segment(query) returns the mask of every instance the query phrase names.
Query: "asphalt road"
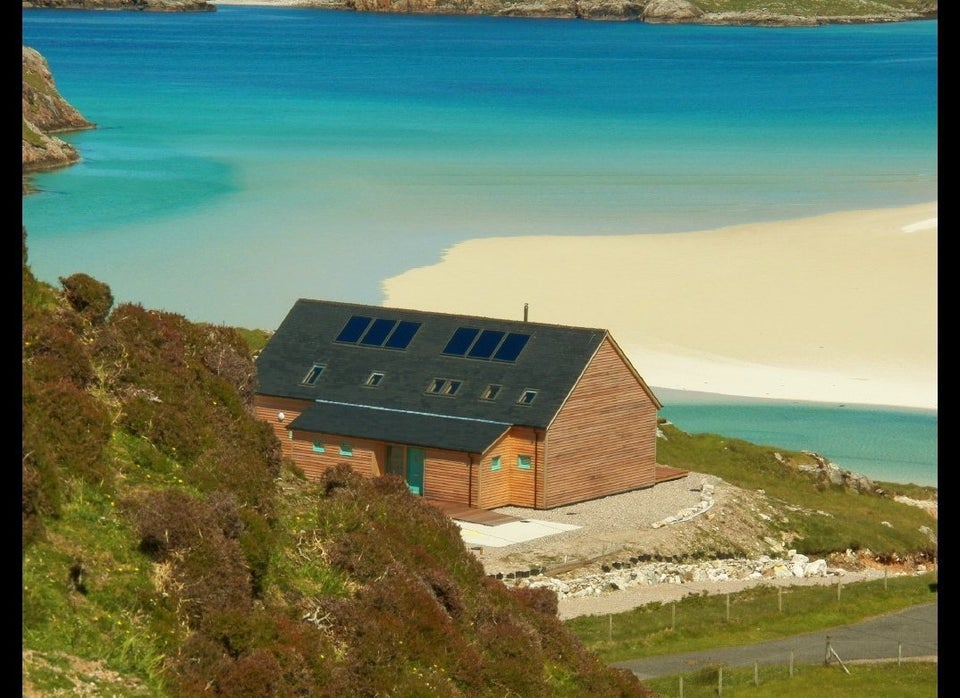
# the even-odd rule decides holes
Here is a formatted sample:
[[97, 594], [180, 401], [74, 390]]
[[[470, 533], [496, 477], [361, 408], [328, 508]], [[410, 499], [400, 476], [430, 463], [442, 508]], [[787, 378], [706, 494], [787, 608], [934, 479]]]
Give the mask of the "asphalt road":
[[829, 657], [829, 663], [836, 665], [839, 658], [844, 664], [867, 660], [928, 659], [936, 660], [938, 653], [938, 604], [936, 602], [912, 607], [906, 610], [864, 622], [757, 644], [708, 650], [675, 655], [644, 658], [615, 663], [615, 666], [629, 669], [641, 680], [688, 673], [710, 666], [751, 667], [756, 663], [762, 665], [790, 665], [791, 659], [794, 665], [823, 663]]

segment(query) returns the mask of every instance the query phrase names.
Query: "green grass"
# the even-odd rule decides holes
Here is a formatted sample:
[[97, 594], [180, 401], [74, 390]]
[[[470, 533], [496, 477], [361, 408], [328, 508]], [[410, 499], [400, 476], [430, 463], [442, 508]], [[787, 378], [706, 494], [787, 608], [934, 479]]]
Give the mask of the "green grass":
[[914, 576], [902, 576], [838, 586], [797, 586], [783, 588], [765, 585], [733, 594], [691, 596], [670, 604], [649, 604], [624, 613], [607, 616], [584, 616], [568, 620], [564, 623], [591, 650], [609, 663], [642, 657], [684, 653], [699, 650], [756, 643], [848, 624], [937, 600], [935, 572]]
[[894, 10], [921, 12], [932, 3], [915, 0], [887, 0], [883, 2], [855, 0], [775, 0], [771, 2], [756, 0], [694, 0], [694, 5], [707, 12], [732, 12], [759, 11], [808, 17], [870, 16]]
[[788, 666], [762, 666], [755, 668], [711, 668], [684, 675], [644, 680], [644, 684], [655, 691], [663, 698], [713, 698], [717, 696], [763, 698], [803, 697], [858, 698], [932, 698], [938, 695], [938, 665], [934, 662], [884, 663], [847, 664], [848, 674], [838, 665], [795, 666], [792, 676]]
[[[854, 623], [920, 604], [937, 601], [935, 572], [844, 585], [778, 588], [767, 585], [734, 594], [690, 597], [671, 604], [651, 604], [620, 614], [574, 618], [564, 623], [586, 646], [609, 664], [638, 658], [757, 643]], [[839, 665], [767, 665], [750, 668], [711, 667], [685, 674], [643, 680], [644, 685], [658, 692], [663, 698], [717, 696], [722, 682], [723, 696], [780, 697], [785, 695], [842, 698], [925, 698], [937, 695], [938, 667], [936, 662], [848, 663], [849, 675]]]
[[903, 493], [916, 499], [936, 499], [937, 488], [874, 482], [877, 491], [861, 492], [846, 486], [832, 484], [802, 468], [817, 463], [811, 455], [712, 434], [689, 435], [668, 422], [660, 427], [666, 438], [657, 441], [657, 459], [659, 463], [716, 476], [733, 485], [748, 490], [762, 490], [782, 513], [780, 520], [772, 522], [778, 530], [791, 533], [792, 546], [805, 555], [820, 556], [847, 550], [869, 550], [880, 556], [893, 559], [922, 552], [932, 559], [936, 555], [937, 521], [921, 508], [896, 502], [893, 496]]

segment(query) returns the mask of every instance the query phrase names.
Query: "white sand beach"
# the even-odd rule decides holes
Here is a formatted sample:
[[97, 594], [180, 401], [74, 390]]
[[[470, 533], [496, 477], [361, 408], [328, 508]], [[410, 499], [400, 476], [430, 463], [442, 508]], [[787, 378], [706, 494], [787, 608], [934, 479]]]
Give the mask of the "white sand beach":
[[937, 405], [938, 202], [906, 207], [836, 213], [804, 219], [733, 226], [709, 231], [621, 236], [536, 236], [469, 240], [446, 251], [438, 264], [411, 270], [383, 282], [386, 306], [522, 319], [526, 303], [529, 321], [607, 328], [648, 384], [660, 388], [748, 397], [935, 409]]

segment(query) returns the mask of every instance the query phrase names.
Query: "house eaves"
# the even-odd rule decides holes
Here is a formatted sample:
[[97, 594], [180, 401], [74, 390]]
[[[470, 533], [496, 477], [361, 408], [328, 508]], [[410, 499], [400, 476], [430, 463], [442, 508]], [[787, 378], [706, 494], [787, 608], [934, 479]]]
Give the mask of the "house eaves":
[[335, 435], [347, 439], [361, 439], [478, 454], [482, 454], [512, 426], [508, 423], [486, 420], [336, 402], [318, 400], [289, 424], [288, 429]]

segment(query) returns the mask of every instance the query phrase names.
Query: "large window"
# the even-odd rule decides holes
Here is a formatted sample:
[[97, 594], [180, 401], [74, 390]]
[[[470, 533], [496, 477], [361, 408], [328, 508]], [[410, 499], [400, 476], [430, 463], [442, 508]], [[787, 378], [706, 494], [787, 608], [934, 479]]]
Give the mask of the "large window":
[[496, 471], [501, 469], [501, 456], [493, 456], [491, 460], [491, 471]]
[[351, 444], [345, 443], [341, 443], [339, 447], [339, 456], [353, 456], [353, 449]]
[[531, 469], [532, 465], [531, 457], [528, 455], [518, 455], [517, 460], [517, 465], [519, 469], [527, 470]]

